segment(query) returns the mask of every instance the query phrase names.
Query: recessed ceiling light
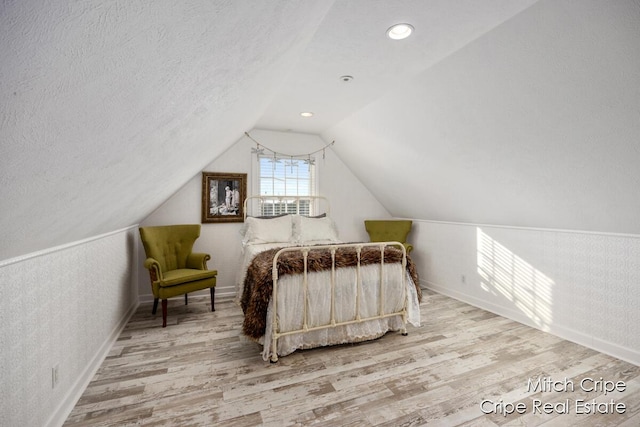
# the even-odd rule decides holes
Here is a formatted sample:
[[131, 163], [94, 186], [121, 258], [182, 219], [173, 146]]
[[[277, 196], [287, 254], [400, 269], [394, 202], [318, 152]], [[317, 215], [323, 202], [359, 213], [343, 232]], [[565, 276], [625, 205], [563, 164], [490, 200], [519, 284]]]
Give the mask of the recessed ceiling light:
[[344, 82], [349, 82], [353, 80], [353, 76], [348, 75], [344, 75], [340, 77], [340, 80]]
[[401, 40], [406, 38], [410, 36], [414, 29], [412, 25], [405, 23], [399, 23], [401, 24], [396, 24], [391, 27], [387, 30], [387, 36], [394, 40]]
[[299, 114], [303, 117], [311, 117], [313, 116], [313, 112], [302, 112]]

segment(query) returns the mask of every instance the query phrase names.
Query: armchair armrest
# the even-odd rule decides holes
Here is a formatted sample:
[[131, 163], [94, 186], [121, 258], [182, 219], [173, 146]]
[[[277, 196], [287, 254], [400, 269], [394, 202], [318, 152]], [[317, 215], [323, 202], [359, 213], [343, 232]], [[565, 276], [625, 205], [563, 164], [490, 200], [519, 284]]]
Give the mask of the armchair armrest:
[[404, 244], [406, 251], [407, 255], [409, 255], [409, 254], [413, 249], [413, 245], [408, 243], [404, 243]]
[[162, 280], [163, 277], [160, 265], [158, 261], [153, 258], [147, 258], [144, 263], [144, 267], [148, 269], [150, 273], [152, 282], [153, 281]]
[[210, 259], [210, 255], [203, 253], [191, 253], [187, 258], [186, 264], [187, 268], [197, 269], [202, 270], [207, 270], [206, 262]]

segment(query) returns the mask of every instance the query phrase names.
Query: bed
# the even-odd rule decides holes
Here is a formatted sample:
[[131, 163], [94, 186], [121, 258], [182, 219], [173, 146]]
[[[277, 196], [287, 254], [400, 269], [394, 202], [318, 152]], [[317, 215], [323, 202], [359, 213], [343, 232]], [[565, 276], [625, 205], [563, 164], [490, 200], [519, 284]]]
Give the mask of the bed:
[[272, 362], [297, 350], [325, 346], [373, 340], [391, 331], [407, 332], [406, 325], [420, 326], [419, 304], [421, 297], [416, 268], [400, 242], [346, 243], [340, 240], [329, 210], [328, 199], [321, 197], [254, 196], [247, 199], [244, 206], [245, 223], [241, 232], [243, 240], [243, 263], [236, 282], [236, 300], [244, 312], [242, 331], [245, 336], [263, 345], [262, 358]]

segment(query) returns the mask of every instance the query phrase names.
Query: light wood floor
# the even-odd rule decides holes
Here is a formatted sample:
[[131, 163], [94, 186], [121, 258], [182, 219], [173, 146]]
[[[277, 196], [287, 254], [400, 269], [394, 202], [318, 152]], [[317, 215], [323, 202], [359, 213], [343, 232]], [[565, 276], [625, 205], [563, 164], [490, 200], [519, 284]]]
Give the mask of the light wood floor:
[[[208, 426], [296, 425], [331, 426], [498, 426], [502, 425], [535, 426], [640, 426], [640, 367], [624, 362], [438, 294], [427, 292], [421, 306], [423, 327], [410, 329], [407, 337], [394, 332], [371, 342], [295, 352], [273, 364], [261, 360], [259, 345], [240, 338], [241, 310], [229, 299], [216, 301], [216, 313], [208, 312], [208, 298], [191, 298], [187, 307], [181, 300], [169, 301], [168, 328], [161, 328], [161, 316], [152, 316], [150, 305], [141, 306], [128, 324], [64, 425], [101, 426], [143, 425]], [[577, 414], [576, 400], [602, 402], [601, 409], [609, 408], [611, 399], [626, 406], [623, 414]], [[624, 382], [627, 389], [606, 394], [582, 391], [579, 383], [585, 378]], [[527, 391], [527, 382], [539, 378], [574, 382], [574, 391]], [[499, 413], [482, 414], [481, 402], [485, 399], [497, 403], [526, 405], [524, 413], [505, 416]], [[551, 414], [540, 413], [544, 404], [556, 405]], [[493, 405], [485, 403], [486, 412], [494, 409]]]

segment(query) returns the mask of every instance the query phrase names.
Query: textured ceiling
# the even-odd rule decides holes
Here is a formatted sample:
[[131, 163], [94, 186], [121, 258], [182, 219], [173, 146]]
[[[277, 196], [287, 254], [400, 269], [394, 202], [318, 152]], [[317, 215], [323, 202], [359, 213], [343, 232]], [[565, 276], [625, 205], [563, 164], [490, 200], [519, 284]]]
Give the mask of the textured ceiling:
[[[312, 1], [191, 0], [186, 2], [118, 1], [47, 2], [23, 0], [1, 2], [0, 12], [0, 260], [100, 234], [138, 223], [251, 128], [255, 127], [319, 134], [327, 141], [336, 140], [335, 152], [393, 215], [417, 218], [640, 234], [640, 224], [633, 214], [640, 210], [637, 136], [640, 132], [640, 0], [598, 1], [539, 0], [395, 1], [362, 0]], [[402, 42], [387, 40], [383, 31], [396, 22], [410, 22], [417, 29], [412, 37]], [[312, 119], [300, 118], [300, 111], [314, 111]], [[355, 78], [348, 84], [338, 80], [345, 73]]]
[[[293, 131], [318, 134], [389, 92], [393, 91], [410, 79], [534, 3], [537, 0], [428, 0], [344, 0], [335, 2], [274, 98], [257, 123], [257, 127], [274, 130]], [[411, 23], [415, 28], [413, 35], [406, 40], [396, 41], [386, 37], [386, 30], [395, 23]], [[310, 120], [300, 116], [301, 111], [311, 111], [315, 114]], [[346, 83], [339, 78], [344, 75], [352, 76], [353, 80]]]
[[0, 218], [0, 260], [104, 233], [138, 223], [205, 166], [254, 125], [314, 33], [332, 2], [250, 1], [221, 1], [195, 0], [186, 2], [112, 1], [43, 2], [38, 0], [22, 0], [0, 4], [0, 134], [0, 199], [2, 214]]
[[393, 215], [447, 221], [633, 234], [640, 234], [640, 167], [640, 48], [640, 1], [634, 0], [610, 2], [542, 0], [366, 106], [322, 134], [324, 140], [336, 140], [335, 151]]

